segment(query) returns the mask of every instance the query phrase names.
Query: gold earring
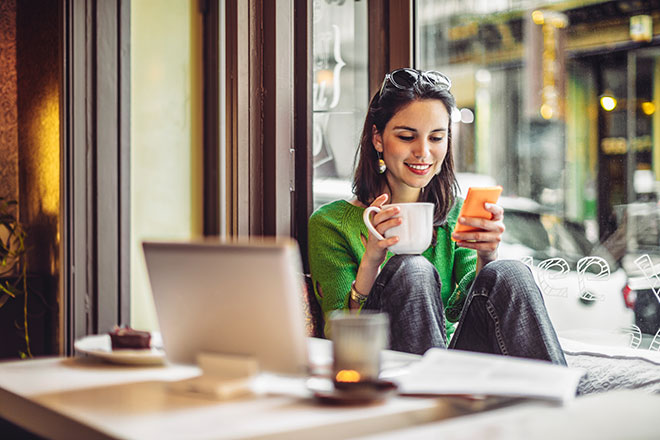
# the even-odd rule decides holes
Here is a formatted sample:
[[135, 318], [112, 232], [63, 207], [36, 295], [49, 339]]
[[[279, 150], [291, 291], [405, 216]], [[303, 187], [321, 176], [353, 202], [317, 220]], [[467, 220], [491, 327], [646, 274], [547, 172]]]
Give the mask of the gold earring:
[[382, 157], [382, 153], [381, 152], [377, 152], [378, 158], [378, 173], [381, 174], [385, 173], [385, 172], [387, 168], [385, 163]]

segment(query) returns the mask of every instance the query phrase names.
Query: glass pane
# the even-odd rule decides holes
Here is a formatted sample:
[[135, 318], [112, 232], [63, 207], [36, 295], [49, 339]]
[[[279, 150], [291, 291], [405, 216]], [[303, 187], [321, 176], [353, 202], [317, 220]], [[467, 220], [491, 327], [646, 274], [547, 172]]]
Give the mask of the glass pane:
[[336, 1], [314, 0], [313, 8], [313, 171], [314, 208], [338, 198], [350, 198], [354, 157], [364, 116], [368, 105], [368, 72], [367, 1]]
[[[454, 155], [462, 190], [494, 181], [504, 186], [505, 232], [500, 249], [500, 257], [520, 259], [531, 266], [544, 294], [550, 315], [560, 335], [609, 344], [659, 350], [660, 344], [660, 286], [660, 211], [658, 201], [660, 189], [660, 117], [656, 109], [660, 101], [660, 49], [649, 43], [643, 47], [634, 41], [651, 41], [642, 11], [623, 8], [613, 2], [525, 1], [502, 1], [416, 0], [415, 5], [416, 68], [445, 72], [452, 80], [458, 109], [452, 127]], [[565, 296], [555, 295], [564, 288]]]

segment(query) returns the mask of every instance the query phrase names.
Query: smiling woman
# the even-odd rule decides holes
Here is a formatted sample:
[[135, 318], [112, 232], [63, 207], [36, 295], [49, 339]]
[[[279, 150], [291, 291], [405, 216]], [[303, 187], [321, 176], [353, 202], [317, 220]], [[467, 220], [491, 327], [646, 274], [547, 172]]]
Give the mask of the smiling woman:
[[[425, 72], [407, 68], [387, 73], [379, 91], [371, 99], [357, 154], [357, 166], [353, 183], [355, 199], [335, 201], [319, 208], [311, 217], [309, 223], [309, 260], [315, 292], [325, 314], [337, 309], [375, 310], [388, 313], [390, 325], [390, 345], [392, 349], [420, 354], [432, 347], [454, 348], [539, 359], [565, 365], [565, 359], [531, 272], [521, 262], [496, 262], [498, 245], [504, 231], [502, 207], [488, 203], [483, 206], [492, 218], [487, 219], [459, 216], [462, 200], [457, 198], [457, 186], [452, 156], [451, 113], [455, 106], [448, 78], [439, 72]], [[420, 230], [425, 221], [403, 224], [411, 218], [403, 213], [419, 202], [433, 206], [433, 221], [428, 223], [429, 232]], [[427, 249], [401, 251], [396, 245], [410, 239], [409, 234], [434, 236]], [[457, 223], [474, 227], [472, 231], [451, 233]], [[376, 233], [368, 232], [363, 219], [371, 223]], [[373, 209], [376, 213], [371, 220], [367, 215]]]

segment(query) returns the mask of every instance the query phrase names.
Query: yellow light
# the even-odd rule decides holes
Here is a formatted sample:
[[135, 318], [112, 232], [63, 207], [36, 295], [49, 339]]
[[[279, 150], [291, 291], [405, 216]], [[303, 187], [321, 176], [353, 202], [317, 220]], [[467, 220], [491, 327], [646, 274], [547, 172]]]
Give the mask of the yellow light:
[[29, 137], [31, 144], [30, 148], [34, 155], [32, 159], [35, 163], [30, 164], [31, 170], [34, 174], [34, 187], [37, 192], [41, 210], [45, 214], [53, 216], [59, 215], [60, 181], [60, 123], [59, 90], [57, 83], [50, 82], [46, 91], [40, 98], [28, 123]]
[[653, 102], [646, 101], [641, 104], [642, 110], [645, 114], [649, 116], [653, 114], [655, 111], [655, 106]]
[[543, 25], [544, 23], [544, 16], [543, 12], [539, 10], [536, 10], [532, 12], [532, 19], [535, 24], [539, 25]]
[[605, 95], [607, 96], [601, 96], [600, 101], [601, 107], [606, 111], [611, 111], [615, 109], [617, 105], [617, 101], [614, 97]]
[[340, 370], [336, 375], [336, 381], [339, 382], [358, 382], [360, 379], [360, 375], [357, 371], [353, 370]]
[[548, 120], [552, 118], [554, 114], [553, 108], [549, 105], [544, 103], [541, 107], [540, 111], [541, 115], [544, 119]]
[[317, 72], [317, 84], [320, 84], [325, 82], [327, 85], [331, 85], [333, 81], [333, 76], [334, 76], [332, 71], [324, 69]]

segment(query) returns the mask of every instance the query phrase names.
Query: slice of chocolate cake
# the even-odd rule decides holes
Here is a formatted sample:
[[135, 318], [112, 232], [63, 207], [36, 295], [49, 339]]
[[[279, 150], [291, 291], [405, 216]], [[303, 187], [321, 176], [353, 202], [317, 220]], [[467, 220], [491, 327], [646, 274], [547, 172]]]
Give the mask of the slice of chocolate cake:
[[150, 347], [151, 333], [144, 331], [136, 330], [127, 326], [125, 327], [116, 327], [109, 333], [111, 340], [111, 345], [113, 350], [124, 349], [149, 349]]

